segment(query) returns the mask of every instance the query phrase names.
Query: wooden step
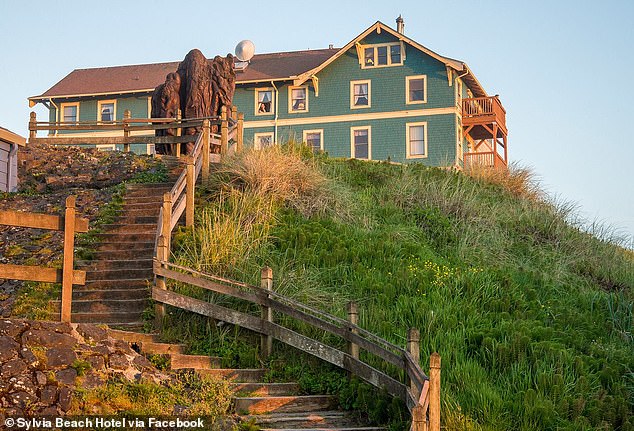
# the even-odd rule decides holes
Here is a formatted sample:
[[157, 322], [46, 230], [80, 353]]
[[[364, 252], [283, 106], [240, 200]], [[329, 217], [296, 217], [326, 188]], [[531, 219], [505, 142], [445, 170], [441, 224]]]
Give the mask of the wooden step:
[[76, 287], [73, 291], [73, 301], [82, 300], [107, 300], [111, 299], [132, 300], [149, 299], [151, 295], [150, 289], [146, 286], [140, 288], [116, 289], [112, 289], [90, 290], [86, 289], [78, 290]]
[[130, 233], [134, 234], [149, 233], [155, 233], [158, 226], [154, 223], [149, 223], [147, 224], [104, 224], [102, 227], [105, 233]]
[[174, 344], [154, 342], [154, 341], [149, 342], [143, 341], [145, 342], [141, 342], [140, 347], [142, 352], [148, 354], [182, 354], [184, 351], [186, 346], [182, 344]]
[[161, 207], [162, 203], [163, 202], [156, 202], [152, 203], [137, 203], [123, 204], [122, 207], [121, 211], [137, 210], [156, 211]]
[[173, 353], [171, 356], [171, 369], [186, 369], [205, 370], [218, 369], [221, 365], [221, 358], [202, 355], [188, 355]]
[[91, 270], [86, 271], [86, 281], [103, 280], [142, 279], [152, 280], [154, 275], [151, 265], [150, 268], [124, 269], [113, 269]]
[[144, 288], [148, 289], [150, 285], [149, 282], [152, 281], [145, 278], [141, 278], [137, 279], [130, 279], [108, 280], [92, 280], [86, 283], [85, 287], [78, 287], [78, 290], [105, 290], [106, 288], [119, 289], [133, 289]]
[[[140, 242], [118, 241], [120, 242], [104, 243], [97, 245], [97, 251], [122, 251], [137, 250], [138, 252], [149, 251], [153, 254], [155, 242], [154, 241], [150, 242], [146, 241]], [[141, 258], [142, 255], [138, 257]]]
[[142, 321], [141, 316], [142, 313], [136, 312], [110, 312], [106, 313], [71, 313], [71, 321], [75, 323], [89, 323], [100, 324], [117, 325], [143, 322]]
[[88, 270], [124, 269], [136, 269], [153, 268], [153, 259], [121, 259], [119, 260], [100, 260], [78, 261], [76, 263], [77, 268]]
[[128, 242], [154, 242], [156, 235], [156, 224], [154, 224], [154, 231], [150, 232], [107, 232], [103, 233], [95, 234], [95, 237], [99, 244], [109, 243]]
[[238, 397], [234, 398], [235, 412], [239, 414], [268, 414], [276, 412], [281, 413], [294, 413], [322, 411], [326, 411], [331, 409], [337, 405], [337, 398], [329, 395], [304, 395], [302, 396], [281, 396], [259, 397]]
[[[149, 297], [138, 299], [105, 299], [89, 300], [83, 299], [81, 300], [73, 298], [72, 305], [71, 304], [72, 313], [109, 313], [113, 312], [118, 313], [124, 312], [129, 313], [135, 312], [140, 314], [149, 304]], [[57, 300], [53, 300], [51, 303], [53, 310], [57, 312], [61, 310], [61, 301]]]
[[112, 249], [98, 250], [91, 253], [91, 257], [95, 260], [119, 260], [128, 258], [131, 259], [152, 259], [154, 252], [154, 244], [151, 244], [151, 248], [148, 244], [145, 249]]
[[131, 343], [153, 343], [159, 341], [159, 334], [144, 333], [140, 333], [113, 329], [108, 329], [108, 334], [113, 338]]
[[171, 188], [173, 184], [166, 182], [160, 182], [156, 183], [130, 183], [126, 184], [126, 191], [142, 190], [146, 189], [150, 189]]
[[357, 425], [357, 422], [347, 413], [340, 411], [322, 411], [318, 412], [290, 413], [273, 413], [269, 415], [251, 415], [243, 417], [244, 421], [248, 421], [252, 420], [264, 429], [306, 429], [310, 428], [327, 429], [345, 428]]
[[162, 203], [163, 198], [163, 194], [150, 195], [142, 196], [133, 196], [126, 194], [123, 199], [124, 206], [126, 204], [138, 203], [136, 204], [143, 203]]
[[156, 214], [149, 214], [145, 210], [135, 214], [131, 211], [129, 212], [123, 212], [118, 215], [115, 220], [116, 223], [128, 223], [126, 224], [135, 223], [145, 224], [152, 223], [157, 223], [158, 219], [158, 211], [156, 211]]
[[195, 371], [201, 375], [208, 375], [236, 382], [260, 382], [268, 370], [262, 369], [218, 369], [210, 369], [206, 370], [200, 369]]
[[298, 383], [234, 383], [230, 385], [233, 392], [247, 394], [250, 396], [286, 396], [297, 395], [300, 390]]

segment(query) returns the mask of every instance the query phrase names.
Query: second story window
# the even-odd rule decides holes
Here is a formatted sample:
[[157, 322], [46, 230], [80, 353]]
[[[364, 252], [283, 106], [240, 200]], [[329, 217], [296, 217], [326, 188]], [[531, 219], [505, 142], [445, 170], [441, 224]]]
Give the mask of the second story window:
[[61, 104], [62, 118], [62, 122], [77, 122], [79, 119], [79, 103], [74, 103], [70, 104]]
[[403, 46], [399, 41], [398, 43], [382, 44], [364, 46], [362, 51], [363, 53], [362, 68], [384, 67], [402, 65], [403, 63]]
[[351, 109], [363, 108], [367, 108], [371, 106], [371, 80], [364, 80], [362, 81], [350, 81], [350, 88], [351, 94], [350, 96], [351, 100], [350, 105]]
[[406, 104], [427, 103], [426, 86], [426, 75], [417, 75], [415, 76], [410, 76], [406, 77]]
[[263, 89], [256, 89], [256, 100], [255, 115], [265, 115], [274, 113], [273, 96], [273, 90], [270, 88]]
[[115, 101], [99, 101], [98, 104], [98, 121], [105, 122], [110, 122], [115, 120]]
[[308, 112], [308, 94], [307, 87], [289, 87], [289, 113], [302, 112]]

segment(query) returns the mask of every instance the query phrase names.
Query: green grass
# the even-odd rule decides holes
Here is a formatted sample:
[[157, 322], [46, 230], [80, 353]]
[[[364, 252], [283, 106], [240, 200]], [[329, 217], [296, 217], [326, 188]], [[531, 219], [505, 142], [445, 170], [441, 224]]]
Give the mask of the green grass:
[[[356, 300], [360, 305], [359, 325], [403, 347], [409, 327], [420, 329], [422, 366], [426, 370], [431, 352], [441, 353], [443, 366], [443, 422], [449, 429], [488, 430], [549, 430], [634, 429], [634, 346], [632, 337], [634, 268], [632, 254], [608, 240], [609, 232], [596, 231], [603, 240], [584, 232], [571, 206], [545, 201], [530, 183], [525, 171], [496, 179], [416, 166], [334, 160], [319, 156], [304, 163], [321, 174], [318, 190], [310, 187], [284, 195], [250, 186], [254, 181], [233, 168], [217, 176], [204, 210], [199, 212], [196, 230], [184, 233], [176, 243], [178, 262], [259, 285], [259, 269], [266, 264], [274, 268], [275, 290], [343, 317], [347, 300]], [[203, 334], [190, 330], [188, 341], [195, 346], [212, 345], [221, 334], [213, 325]], [[224, 333], [227, 355], [243, 354], [250, 339], [235, 329], [233, 345]], [[256, 203], [267, 208], [267, 212], [250, 218], [244, 216]], [[273, 182], [287, 180], [270, 165], [264, 170]], [[213, 222], [226, 224], [222, 238]], [[205, 251], [197, 237], [214, 244]], [[215, 199], [221, 194], [232, 199]], [[215, 215], [205, 219], [206, 211]]]

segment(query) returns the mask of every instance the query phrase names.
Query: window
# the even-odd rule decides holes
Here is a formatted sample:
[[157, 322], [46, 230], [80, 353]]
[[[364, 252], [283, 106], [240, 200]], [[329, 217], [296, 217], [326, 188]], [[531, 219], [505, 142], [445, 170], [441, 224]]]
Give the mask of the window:
[[263, 115], [274, 114], [273, 88], [264, 88], [262, 89], [256, 89], [255, 92], [255, 115]]
[[272, 146], [274, 143], [274, 135], [271, 131], [267, 133], [254, 133], [254, 147], [257, 149], [261, 149]]
[[461, 117], [457, 116], [456, 117], [456, 129], [457, 147], [458, 161], [462, 161], [464, 157], [463, 154], [464, 150], [463, 149], [463, 129], [461, 123]]
[[351, 157], [354, 158], [371, 160], [371, 126], [364, 126], [362, 127], [351, 127]]
[[463, 86], [463, 85], [462, 81], [460, 79], [456, 79], [455, 92], [456, 90], [456, 105], [461, 108], [462, 104]]
[[79, 103], [70, 103], [68, 104], [61, 104], [62, 120], [64, 122], [77, 122], [79, 119]]
[[98, 101], [98, 121], [105, 122], [110, 122], [116, 120], [116, 113], [115, 109], [116, 105], [116, 100], [108, 100], [104, 101]]
[[318, 130], [303, 130], [303, 140], [307, 146], [311, 148], [316, 152], [323, 149], [323, 130], [322, 129]]
[[400, 42], [399, 43], [372, 45], [363, 47], [363, 57], [362, 68], [382, 67], [391, 66], [402, 65], [404, 56], [403, 53], [403, 46]]
[[308, 94], [307, 87], [289, 87], [289, 113], [302, 112], [308, 112]]
[[371, 80], [366, 80], [362, 81], [350, 81], [350, 95], [351, 101], [350, 105], [351, 109], [363, 108], [367, 108], [371, 106]]
[[406, 123], [406, 158], [410, 159], [413, 158], [425, 158], [428, 156], [427, 151], [427, 122], [421, 122], [419, 123]]
[[411, 104], [426, 103], [426, 75], [418, 75], [416, 76], [410, 76], [406, 77], [406, 104]]

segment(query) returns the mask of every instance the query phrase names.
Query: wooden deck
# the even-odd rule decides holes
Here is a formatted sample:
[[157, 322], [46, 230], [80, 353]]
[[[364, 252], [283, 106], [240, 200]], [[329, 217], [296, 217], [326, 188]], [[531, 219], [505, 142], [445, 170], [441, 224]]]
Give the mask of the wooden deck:
[[462, 118], [463, 132], [469, 144], [470, 151], [464, 153], [464, 165], [466, 170], [475, 165], [486, 166], [497, 168], [506, 168], [508, 164], [508, 150], [507, 139], [508, 131], [506, 125], [506, 112], [498, 96], [487, 97], [465, 98], [462, 102]]

